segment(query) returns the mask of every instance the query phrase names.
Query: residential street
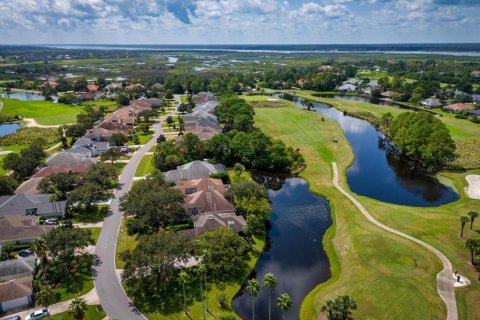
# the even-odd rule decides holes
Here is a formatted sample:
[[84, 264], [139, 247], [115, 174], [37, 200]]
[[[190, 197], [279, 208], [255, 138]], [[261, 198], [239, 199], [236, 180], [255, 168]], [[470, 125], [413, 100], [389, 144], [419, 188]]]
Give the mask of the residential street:
[[124, 169], [119, 181], [119, 187], [110, 206], [111, 214], [104, 221], [102, 230], [98, 239], [96, 251], [97, 261], [94, 268], [95, 287], [101, 304], [109, 317], [113, 319], [126, 320], [145, 319], [144, 315], [137, 311], [125, 293], [120, 283], [120, 279], [117, 275], [116, 271], [115, 260], [116, 242], [123, 214], [119, 208], [119, 198], [130, 190], [136, 169], [143, 156], [156, 144], [157, 137], [163, 133], [161, 126], [161, 122], [165, 120], [167, 116], [163, 116], [158, 122], [153, 125], [154, 131], [154, 138], [133, 155], [130, 161]]

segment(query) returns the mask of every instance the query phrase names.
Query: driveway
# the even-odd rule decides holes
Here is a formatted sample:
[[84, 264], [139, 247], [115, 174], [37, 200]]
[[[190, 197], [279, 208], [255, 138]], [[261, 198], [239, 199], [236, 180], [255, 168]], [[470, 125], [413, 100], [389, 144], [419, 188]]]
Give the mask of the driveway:
[[102, 230], [97, 241], [96, 248], [96, 262], [94, 268], [94, 280], [96, 289], [102, 306], [110, 319], [127, 320], [135, 320], [146, 319], [133, 305], [120, 284], [120, 279], [116, 274], [115, 255], [117, 238], [123, 214], [119, 208], [119, 199], [131, 189], [136, 169], [143, 156], [147, 154], [152, 147], [156, 144], [157, 137], [163, 133], [161, 126], [161, 122], [165, 120], [167, 116], [163, 116], [158, 123], [153, 124], [155, 134], [153, 139], [143, 146], [139, 151], [135, 152], [129, 162], [124, 169], [119, 181], [119, 186], [114, 195], [110, 208], [112, 214], [104, 220]]

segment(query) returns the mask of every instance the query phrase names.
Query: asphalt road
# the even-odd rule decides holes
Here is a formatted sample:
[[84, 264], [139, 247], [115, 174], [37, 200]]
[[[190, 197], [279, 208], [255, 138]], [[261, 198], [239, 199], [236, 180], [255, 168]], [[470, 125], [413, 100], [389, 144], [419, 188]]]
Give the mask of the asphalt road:
[[434, 247], [418, 239], [383, 224], [374, 218], [363, 206], [359, 201], [346, 191], [339, 185], [339, 180], [337, 164], [334, 161], [332, 164], [334, 176], [333, 177], [333, 183], [336, 188], [355, 204], [355, 205], [370, 222], [387, 231], [412, 241], [424, 247], [437, 256], [441, 261], [444, 268], [437, 275], [437, 292], [446, 305], [447, 309], [447, 320], [458, 320], [458, 314], [455, 296], [453, 273], [452, 265], [448, 258], [444, 254]]
[[146, 319], [133, 305], [121, 285], [120, 279], [117, 275], [115, 261], [116, 243], [123, 214], [120, 210], [119, 205], [119, 200], [121, 196], [128, 192], [131, 188], [136, 169], [143, 156], [156, 144], [156, 138], [163, 133], [161, 126], [161, 122], [167, 117], [162, 117], [161, 120], [153, 125], [154, 131], [154, 138], [133, 155], [131, 159], [124, 169], [119, 180], [119, 186], [115, 193], [114, 198], [110, 206], [111, 214], [104, 221], [103, 226], [96, 245], [96, 260], [94, 268], [94, 282], [99, 298], [101, 304], [109, 318], [121, 320], [142, 320]]

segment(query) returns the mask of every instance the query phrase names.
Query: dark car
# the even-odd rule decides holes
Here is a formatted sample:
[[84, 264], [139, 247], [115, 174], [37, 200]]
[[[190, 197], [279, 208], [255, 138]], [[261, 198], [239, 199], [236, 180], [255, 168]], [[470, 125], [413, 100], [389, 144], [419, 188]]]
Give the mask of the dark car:
[[28, 249], [23, 249], [19, 251], [18, 255], [22, 257], [26, 257], [31, 255], [32, 253], [32, 251]]

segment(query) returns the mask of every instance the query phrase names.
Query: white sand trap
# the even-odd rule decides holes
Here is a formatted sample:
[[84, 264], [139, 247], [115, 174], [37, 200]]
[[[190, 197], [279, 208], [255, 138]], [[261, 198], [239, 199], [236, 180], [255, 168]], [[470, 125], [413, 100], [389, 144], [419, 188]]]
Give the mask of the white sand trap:
[[460, 279], [458, 282], [457, 277], [458, 276], [454, 274], [452, 274], [454, 281], [454, 287], [462, 287], [470, 285], [470, 281], [465, 277], [459, 274], [458, 275], [459, 277], [460, 275]]
[[272, 98], [268, 98], [267, 101], [279, 101], [279, 99]]
[[480, 199], [480, 175], [469, 175], [465, 177], [467, 178], [466, 179], [469, 184], [467, 191], [468, 196], [473, 199]]

